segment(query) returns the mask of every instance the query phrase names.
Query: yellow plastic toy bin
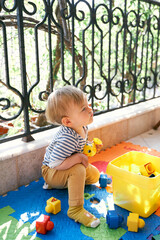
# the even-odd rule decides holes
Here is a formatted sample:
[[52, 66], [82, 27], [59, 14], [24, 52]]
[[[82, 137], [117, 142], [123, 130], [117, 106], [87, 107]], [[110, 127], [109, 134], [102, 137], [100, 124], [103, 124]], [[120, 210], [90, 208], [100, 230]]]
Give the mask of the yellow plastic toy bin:
[[[134, 213], [138, 213], [141, 217], [147, 218], [160, 207], [160, 158], [158, 157], [147, 154], [141, 152], [131, 151], [113, 160], [108, 164], [107, 169], [107, 174], [112, 176], [113, 191], [113, 195], [114, 203], [117, 205]], [[155, 169], [155, 177], [151, 177], [147, 176], [141, 174], [141, 168], [148, 163], [152, 165], [153, 169]]]

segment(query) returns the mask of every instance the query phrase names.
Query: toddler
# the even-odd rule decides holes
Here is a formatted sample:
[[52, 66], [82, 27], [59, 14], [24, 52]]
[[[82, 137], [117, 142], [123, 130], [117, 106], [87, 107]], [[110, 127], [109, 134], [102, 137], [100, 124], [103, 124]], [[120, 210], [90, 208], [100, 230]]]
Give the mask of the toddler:
[[55, 135], [52, 141], [46, 150], [42, 167], [42, 175], [45, 181], [50, 187], [59, 189], [68, 188], [69, 204], [69, 208], [67, 214], [70, 218], [82, 224], [87, 227], [95, 228], [100, 224], [100, 220], [83, 208], [84, 200], [84, 190], [85, 184], [91, 184], [96, 183], [99, 179], [99, 172], [97, 168], [88, 163], [88, 157], [81, 152], [83, 152], [83, 148], [87, 140], [87, 125], [93, 122], [93, 112], [88, 103], [86, 96], [82, 90], [72, 86], [66, 86], [51, 93], [47, 101], [46, 114], [47, 120], [52, 123], [57, 123], [61, 125], [59, 130]]

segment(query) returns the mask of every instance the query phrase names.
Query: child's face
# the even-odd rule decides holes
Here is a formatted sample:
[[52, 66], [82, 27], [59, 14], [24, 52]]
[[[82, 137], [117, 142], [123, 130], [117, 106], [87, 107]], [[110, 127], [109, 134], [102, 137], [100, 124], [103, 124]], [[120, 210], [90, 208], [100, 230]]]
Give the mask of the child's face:
[[79, 105], [72, 103], [69, 106], [69, 118], [71, 122], [71, 126], [73, 129], [77, 129], [87, 125], [93, 122], [93, 113], [92, 109], [88, 104], [87, 97], [83, 103]]

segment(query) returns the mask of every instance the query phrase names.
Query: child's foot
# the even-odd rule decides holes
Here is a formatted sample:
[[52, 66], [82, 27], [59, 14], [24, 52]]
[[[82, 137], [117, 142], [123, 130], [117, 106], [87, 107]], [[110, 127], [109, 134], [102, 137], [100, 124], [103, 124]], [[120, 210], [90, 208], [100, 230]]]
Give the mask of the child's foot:
[[44, 181], [43, 189], [52, 189], [52, 187], [50, 186], [45, 182]]
[[67, 213], [68, 217], [70, 217], [70, 218], [75, 220], [75, 221], [80, 223], [87, 227], [95, 228], [96, 227], [100, 224], [100, 220], [90, 213], [83, 208], [83, 206], [78, 206], [73, 207], [69, 207], [69, 209]]

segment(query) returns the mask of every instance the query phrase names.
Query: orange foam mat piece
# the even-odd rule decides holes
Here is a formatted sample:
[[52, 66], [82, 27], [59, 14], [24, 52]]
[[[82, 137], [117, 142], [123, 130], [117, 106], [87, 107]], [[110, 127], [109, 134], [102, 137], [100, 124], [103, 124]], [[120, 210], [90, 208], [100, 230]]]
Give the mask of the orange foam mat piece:
[[159, 207], [155, 213], [156, 215], [160, 217], [160, 209]]
[[93, 157], [89, 157], [89, 162], [92, 163], [100, 161], [109, 162], [118, 157], [130, 151], [138, 151], [146, 153], [152, 155], [160, 157], [160, 152], [156, 151], [156, 150], [145, 147], [143, 147], [139, 145], [135, 145], [129, 142], [123, 142], [121, 143], [116, 145], [110, 148], [105, 149], [107, 150], [102, 151], [94, 156]]

